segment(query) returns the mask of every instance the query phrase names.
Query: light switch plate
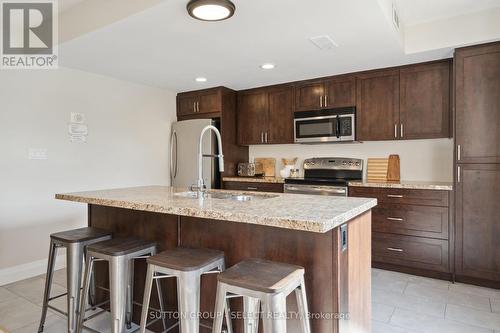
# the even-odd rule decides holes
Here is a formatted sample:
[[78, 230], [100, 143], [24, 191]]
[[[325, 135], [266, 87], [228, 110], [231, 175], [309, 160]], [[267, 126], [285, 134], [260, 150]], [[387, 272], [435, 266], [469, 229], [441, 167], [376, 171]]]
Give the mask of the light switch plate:
[[71, 123], [82, 124], [85, 122], [85, 114], [81, 113], [71, 112], [70, 121]]
[[48, 158], [47, 149], [43, 148], [30, 148], [28, 154], [30, 160], [47, 160]]

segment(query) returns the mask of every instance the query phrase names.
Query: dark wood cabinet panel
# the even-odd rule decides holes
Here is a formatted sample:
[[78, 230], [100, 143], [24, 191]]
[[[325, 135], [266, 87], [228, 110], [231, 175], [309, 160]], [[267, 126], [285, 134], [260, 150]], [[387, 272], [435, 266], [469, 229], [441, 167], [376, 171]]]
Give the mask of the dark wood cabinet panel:
[[404, 189], [393, 189], [370, 187], [349, 187], [349, 196], [376, 198], [378, 203], [393, 204], [404, 204], [428, 206], [449, 207], [449, 191], [436, 190]]
[[224, 181], [224, 189], [230, 190], [245, 191], [271, 192], [278, 193], [284, 193], [284, 185], [280, 183], [273, 183], [251, 182]]
[[269, 100], [268, 127], [268, 143], [275, 144], [286, 144], [294, 142], [293, 122], [294, 102], [294, 92], [293, 87], [285, 87], [287, 88], [275, 89], [271, 89], [268, 96]]
[[326, 95], [325, 106], [328, 108], [347, 107], [351, 107], [356, 105], [356, 82], [354, 77], [345, 77], [325, 81], [325, 89]]
[[191, 95], [181, 96], [178, 95], [177, 100], [177, 116], [185, 116], [194, 115], [196, 112], [196, 100], [197, 102], [196, 96]]
[[372, 227], [373, 231], [413, 236], [447, 239], [449, 238], [449, 222], [448, 207], [437, 207], [410, 205], [396, 205], [380, 204], [373, 210]]
[[356, 102], [357, 110], [357, 139], [361, 141], [382, 140], [393, 140], [398, 138], [399, 110], [399, 70], [388, 70], [358, 75], [356, 84], [357, 94]]
[[447, 240], [434, 239], [428, 238], [407, 236], [395, 235], [380, 233], [372, 233], [372, 258], [374, 262], [392, 264], [440, 272], [450, 272], [449, 253], [449, 245]]
[[198, 118], [213, 118], [220, 117], [223, 107], [223, 96], [226, 92], [228, 88], [220, 87], [208, 89], [181, 93], [177, 94], [177, 116], [182, 119], [180, 120]]
[[198, 97], [198, 113], [217, 113], [221, 112], [222, 107], [221, 94], [217, 91], [209, 91], [204, 93], [200, 93]]
[[443, 62], [424, 64], [411, 66], [401, 69], [400, 74], [400, 139], [408, 139], [443, 138], [450, 136], [450, 72], [451, 62], [447, 60]]
[[490, 280], [500, 281], [500, 164], [463, 164], [459, 166], [459, 180], [456, 185], [455, 213], [456, 233], [456, 267], [457, 275]]
[[259, 90], [244, 92], [238, 94], [238, 142], [242, 145], [248, 145], [264, 143], [264, 134], [267, 130], [269, 102], [268, 101], [268, 94], [266, 90], [258, 89]]
[[455, 118], [456, 138], [456, 144], [460, 146], [460, 163], [500, 163], [500, 43], [494, 43], [485, 45], [458, 49], [455, 54], [456, 96], [456, 114]]
[[323, 104], [324, 102], [323, 97], [325, 94], [325, 90], [324, 86], [323, 81], [317, 81], [311, 82], [307, 81], [305, 82], [297, 83], [295, 90], [295, 107], [296, 111], [303, 111], [318, 110], [323, 108]]

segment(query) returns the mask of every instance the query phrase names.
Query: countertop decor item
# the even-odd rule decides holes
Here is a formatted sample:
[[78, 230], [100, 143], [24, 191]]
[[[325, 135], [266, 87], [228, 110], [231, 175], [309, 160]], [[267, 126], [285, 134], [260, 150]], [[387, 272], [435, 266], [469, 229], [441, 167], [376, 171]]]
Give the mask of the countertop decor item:
[[261, 163], [263, 168], [265, 178], [266, 177], [274, 177], [275, 175], [276, 163], [276, 159], [274, 158], [255, 158], [254, 161], [256, 163]]
[[295, 165], [297, 161], [297, 158], [287, 159], [286, 158], [282, 158], [283, 167], [280, 171], [280, 176], [283, 178], [289, 178], [291, 174], [291, 171], [295, 169]]
[[388, 165], [389, 161], [388, 158], [370, 158], [368, 159], [367, 168], [367, 179], [370, 181], [387, 181]]
[[389, 155], [388, 166], [387, 177], [387, 181], [400, 181], [400, 159], [399, 155]]
[[261, 163], [238, 163], [238, 176], [241, 177], [256, 177], [263, 176], [264, 172], [263, 167]]

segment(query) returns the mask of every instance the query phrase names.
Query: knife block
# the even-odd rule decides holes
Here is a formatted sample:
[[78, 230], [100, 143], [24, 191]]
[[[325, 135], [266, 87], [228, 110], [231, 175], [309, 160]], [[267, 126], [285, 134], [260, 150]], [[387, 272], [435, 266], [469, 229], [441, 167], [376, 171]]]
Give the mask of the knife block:
[[400, 159], [399, 155], [390, 155], [388, 160], [387, 181], [400, 181]]

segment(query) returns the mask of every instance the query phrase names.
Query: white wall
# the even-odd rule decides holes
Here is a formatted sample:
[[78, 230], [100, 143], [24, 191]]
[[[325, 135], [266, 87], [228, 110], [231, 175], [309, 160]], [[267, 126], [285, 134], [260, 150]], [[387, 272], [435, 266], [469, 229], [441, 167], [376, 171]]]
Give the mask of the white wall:
[[[304, 145], [284, 145], [254, 146], [250, 146], [250, 160], [256, 157], [273, 157], [277, 159], [299, 157], [297, 167], [302, 168], [302, 163], [305, 158], [318, 157], [347, 157], [364, 159], [365, 163], [367, 158], [372, 157], [387, 157], [391, 154], [399, 154], [401, 161], [401, 180], [430, 181], [452, 181], [453, 161], [453, 140], [449, 139], [434, 139], [428, 140], [390, 141], [368, 142], [360, 143], [338, 144]], [[277, 173], [281, 167], [282, 169], [281, 160], [277, 160]]]
[[[44, 263], [48, 250], [49, 233], [84, 226], [87, 222], [86, 205], [54, 200], [54, 193], [95, 189], [168, 183], [168, 145], [170, 125], [175, 118], [175, 94], [168, 91], [130, 83], [98, 75], [67, 69], [45, 71], [0, 71], [0, 284], [5, 283], [12, 274], [34, 274]], [[88, 142], [78, 144], [69, 142], [68, 129], [71, 112], [84, 112], [89, 129]], [[48, 160], [28, 160], [28, 148], [45, 148], [48, 152]]]

